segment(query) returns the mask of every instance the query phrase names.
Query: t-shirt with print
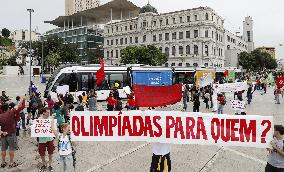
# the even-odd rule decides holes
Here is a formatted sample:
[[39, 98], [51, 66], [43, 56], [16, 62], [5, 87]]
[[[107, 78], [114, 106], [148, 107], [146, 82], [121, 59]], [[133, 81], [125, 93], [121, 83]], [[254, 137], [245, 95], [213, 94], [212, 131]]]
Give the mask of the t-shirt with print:
[[[284, 170], [284, 157], [282, 156], [278, 153], [276, 152], [272, 152], [274, 153], [270, 153], [268, 156], [268, 163], [273, 166], [279, 168], [283, 168]], [[276, 146], [282, 151], [284, 151], [283, 148], [284, 144], [283, 146], [284, 139], [282, 140], [276, 140], [272, 141], [275, 142]]]
[[[54, 138], [52, 137], [39, 137], [39, 143], [46, 143], [54, 140]], [[48, 119], [53, 119], [52, 115], [51, 117], [50, 115]], [[43, 119], [45, 118], [40, 117], [39, 119]]]
[[59, 134], [58, 136], [59, 142], [58, 147], [59, 151], [59, 155], [63, 156], [70, 155], [72, 153], [72, 149], [70, 140], [68, 135], [64, 136], [62, 135], [64, 134]]

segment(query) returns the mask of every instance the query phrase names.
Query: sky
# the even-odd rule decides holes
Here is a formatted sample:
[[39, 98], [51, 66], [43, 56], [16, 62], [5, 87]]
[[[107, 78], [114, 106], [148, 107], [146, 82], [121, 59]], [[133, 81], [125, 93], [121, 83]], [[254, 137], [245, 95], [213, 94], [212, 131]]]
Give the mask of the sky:
[[[254, 23], [254, 37], [255, 47], [264, 46], [276, 47], [276, 58], [280, 58], [284, 59], [284, 13], [284, 0], [274, 0], [270, 1], [264, 0], [150, 0], [150, 4], [157, 8], [158, 12], [162, 13], [187, 9], [203, 6], [207, 6], [213, 8], [221, 17], [225, 19], [225, 28], [232, 32], [241, 31], [242, 34], [242, 22], [246, 16], [252, 16]], [[51, 29], [56, 28], [52, 25], [46, 24], [43, 21], [52, 20], [61, 15], [64, 15], [64, 4], [65, 0], [0, 0], [0, 29], [7, 27], [10, 31], [29, 28], [29, 15], [26, 9], [33, 8], [35, 11], [32, 16], [32, 30], [37, 29], [38, 33], [43, 33]], [[147, 4], [148, 0], [128, 0], [140, 7]], [[101, 0], [101, 4], [111, 1], [109, 0]], [[283, 47], [279, 45], [283, 43]], [[241, 30], [237, 29], [241, 27]]]

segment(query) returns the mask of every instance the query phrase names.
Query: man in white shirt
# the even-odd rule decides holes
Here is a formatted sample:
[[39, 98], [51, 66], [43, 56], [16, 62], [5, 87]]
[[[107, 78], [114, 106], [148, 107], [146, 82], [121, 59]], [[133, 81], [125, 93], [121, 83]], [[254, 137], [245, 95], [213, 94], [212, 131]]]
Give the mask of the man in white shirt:
[[171, 170], [170, 150], [170, 144], [162, 143], [152, 143], [152, 150], [153, 154], [152, 157], [152, 161], [150, 169], [150, 172], [170, 172]]
[[267, 164], [265, 168], [265, 172], [284, 172], [284, 127], [281, 125], [275, 125], [274, 128], [274, 135], [275, 139], [271, 142], [272, 149], [269, 148], [268, 150], [270, 154], [268, 155], [268, 159]]

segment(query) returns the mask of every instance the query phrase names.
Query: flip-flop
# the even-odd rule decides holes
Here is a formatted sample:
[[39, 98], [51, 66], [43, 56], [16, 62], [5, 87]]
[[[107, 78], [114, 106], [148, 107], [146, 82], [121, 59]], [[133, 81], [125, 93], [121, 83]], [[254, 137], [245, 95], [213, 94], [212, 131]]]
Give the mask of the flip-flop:
[[4, 163], [0, 165], [1, 168], [5, 168], [7, 166], [7, 162]]
[[8, 166], [10, 167], [8, 168], [13, 168], [18, 166], [19, 165], [15, 162], [14, 162]]

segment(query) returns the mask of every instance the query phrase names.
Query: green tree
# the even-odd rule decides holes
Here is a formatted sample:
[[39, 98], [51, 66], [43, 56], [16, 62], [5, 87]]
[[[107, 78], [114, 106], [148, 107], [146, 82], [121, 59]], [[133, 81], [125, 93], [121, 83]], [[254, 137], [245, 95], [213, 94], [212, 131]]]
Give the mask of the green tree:
[[119, 62], [126, 64], [143, 64], [155, 66], [164, 64], [167, 60], [167, 59], [166, 55], [162, 53], [159, 49], [152, 45], [148, 45], [147, 47], [145, 46], [129, 46], [124, 49], [121, 50], [121, 61]]
[[240, 65], [245, 69], [251, 71], [254, 69], [255, 64], [255, 60], [251, 54], [246, 52], [241, 52], [239, 56], [239, 65]]
[[79, 61], [79, 56], [78, 45], [76, 44], [61, 44], [59, 47], [58, 51], [57, 51], [59, 55], [61, 58], [60, 57], [60, 62], [65, 63], [75, 63]]
[[54, 67], [58, 67], [60, 64], [60, 58], [61, 58], [59, 54], [55, 52], [51, 52], [47, 55], [46, 59], [47, 57], [47, 61], [50, 66]]
[[6, 28], [3, 28], [2, 31], [2, 36], [6, 38], [8, 38], [9, 37], [11, 32]]
[[8, 46], [12, 46], [12, 40], [8, 38], [4, 37], [0, 37], [0, 46], [6, 46], [4, 47]]

